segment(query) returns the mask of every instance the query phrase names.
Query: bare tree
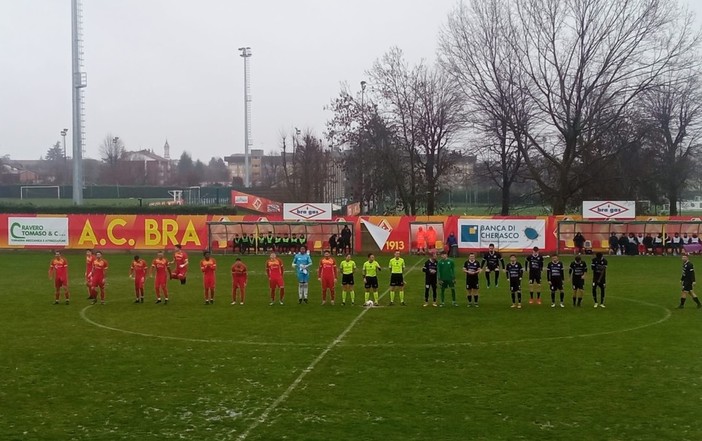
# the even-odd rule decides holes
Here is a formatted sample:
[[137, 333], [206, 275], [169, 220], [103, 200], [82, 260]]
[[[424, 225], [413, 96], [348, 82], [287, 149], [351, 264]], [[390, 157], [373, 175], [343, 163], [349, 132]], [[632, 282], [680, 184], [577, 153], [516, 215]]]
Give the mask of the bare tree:
[[695, 71], [682, 77], [674, 77], [645, 92], [642, 96], [643, 111], [649, 123], [648, 140], [648, 147], [656, 167], [656, 179], [670, 204], [670, 215], [677, 215], [680, 196], [696, 164], [696, 156], [699, 151], [702, 137], [702, 78], [699, 72]]
[[118, 137], [108, 133], [104, 138], [99, 148], [101, 157], [103, 164], [103, 171], [101, 174], [101, 179], [104, 183], [115, 184], [121, 184], [123, 181], [123, 170], [122, 163], [125, 158], [126, 149], [122, 140]]
[[638, 0], [613, 2], [609, 0], [515, 0], [503, 3], [503, 8], [513, 7], [515, 12], [509, 17], [512, 28], [509, 41], [516, 52], [521, 68], [530, 81], [529, 94], [535, 113], [535, 122], [524, 132], [529, 141], [529, 150], [522, 152], [531, 176], [539, 186], [556, 214], [564, 213], [567, 207], [575, 203], [575, 197], [581, 188], [593, 184], [583, 169], [597, 168], [615, 152], [609, 152], [596, 156], [586, 154], [617, 122], [636, 98], [656, 84], [657, 79], [684, 67], [684, 55], [698, 47], [700, 33], [693, 28], [693, 16], [683, 12], [673, 0]]
[[305, 130], [304, 134], [296, 129], [292, 138], [292, 151], [288, 151], [288, 136], [281, 133], [281, 152], [285, 181], [288, 192], [292, 200], [302, 202], [318, 202], [324, 200], [324, 189], [331, 179], [330, 170], [331, 160], [329, 151], [325, 146], [322, 140], [317, 137], [311, 129]]

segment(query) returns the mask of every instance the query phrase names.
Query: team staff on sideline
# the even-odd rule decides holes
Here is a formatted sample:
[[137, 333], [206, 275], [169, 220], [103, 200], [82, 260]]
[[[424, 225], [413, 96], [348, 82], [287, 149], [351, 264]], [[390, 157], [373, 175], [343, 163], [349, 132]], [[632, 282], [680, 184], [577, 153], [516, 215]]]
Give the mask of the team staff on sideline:
[[135, 296], [136, 297], [134, 303], [144, 303], [144, 289], [148, 266], [147, 262], [138, 255], [135, 255], [130, 267], [129, 277], [134, 280]]
[[[537, 304], [541, 305], [541, 280], [544, 267], [544, 258], [540, 253], [538, 247], [534, 247], [531, 255], [527, 256], [525, 266], [528, 271], [530, 295], [529, 303], [533, 304], [535, 300]], [[536, 299], [534, 299], [534, 293], [536, 293]]]
[[521, 287], [521, 283], [524, 271], [523, 267], [517, 260], [517, 256], [513, 254], [510, 256], [510, 260], [505, 269], [509, 283], [512, 302], [511, 308], [521, 308], [522, 296]]
[[[592, 260], [591, 267], [593, 273], [592, 286], [592, 294], [595, 308], [600, 307], [605, 308], [605, 297], [606, 275], [608, 262], [601, 252], [598, 252]], [[598, 306], [597, 293], [597, 288], [600, 288], [600, 301]]]
[[64, 291], [64, 298], [67, 305], [70, 303], [70, 297], [68, 285], [68, 261], [61, 255], [60, 251], [55, 251], [53, 259], [51, 260], [48, 272], [49, 279], [54, 279], [54, 304], [59, 304], [61, 289], [62, 287]]
[[697, 305], [697, 309], [702, 308], [700, 301], [693, 289], [696, 281], [694, 270], [694, 265], [689, 260], [687, 253], [682, 255], [683, 264], [682, 269], [681, 284], [682, 286], [680, 302], [678, 309], [683, 309], [686, 301], [687, 295], [689, 294]]
[[470, 252], [468, 260], [464, 264], [463, 270], [466, 275], [466, 286], [468, 307], [473, 306], [473, 300], [475, 300], [475, 307], [479, 307], [479, 274], [481, 271], [481, 265], [475, 258], [475, 254]]
[[432, 251], [429, 259], [425, 263], [422, 269], [425, 275], [424, 307], [428, 306], [430, 289], [432, 290], [433, 306], [437, 306], [437, 301], [438, 263], [436, 257], [436, 252]]
[[582, 259], [580, 255], [577, 255], [574, 261], [570, 263], [569, 271], [572, 281], [573, 294], [572, 301], [574, 306], [580, 307], [582, 303], [585, 283], [585, 278], [587, 271], [587, 264]]
[[163, 252], [159, 251], [156, 258], [152, 262], [151, 268], [152, 276], [154, 276], [154, 287], [156, 298], [156, 303], [159, 304], [162, 300], [161, 298], [163, 294], [165, 304], [168, 304], [169, 297], [167, 283], [169, 274], [171, 274], [170, 265]]
[[403, 275], [405, 267], [405, 263], [404, 259], [400, 257], [400, 252], [396, 251], [393, 258], [390, 259], [389, 266], [391, 274], [390, 279], [390, 306], [394, 305], [395, 293], [399, 289], [399, 299], [402, 306], [406, 306], [404, 298], [404, 284], [405, 286]]
[[562, 262], [560, 262], [557, 255], [553, 255], [550, 262], [547, 266], [547, 280], [550, 286], [552, 304], [550, 305], [553, 309], [556, 305], [556, 291], [559, 291], [560, 295], [560, 307], [564, 308], [564, 287], [563, 289], [564, 281], [564, 267]]
[[279, 291], [279, 301], [280, 305], [284, 304], [285, 289], [284, 286], [284, 266], [282, 261], [277, 256], [275, 252], [272, 252], [266, 262], [266, 273], [269, 281], [270, 295], [271, 302], [270, 302], [269, 306], [273, 306], [275, 304], [276, 292], [277, 288]]
[[298, 281], [298, 304], [308, 303], [309, 279], [309, 269], [312, 265], [312, 261], [311, 257], [308, 253], [305, 245], [301, 245], [299, 251], [293, 258], [292, 265], [296, 272], [296, 276]]
[[243, 306], [245, 302], [247, 279], [247, 266], [242, 261], [238, 256], [231, 268], [232, 278], [232, 300], [231, 305], [237, 305], [237, 291], [239, 292], [240, 300], [240, 304]]
[[441, 286], [440, 294], [441, 298], [440, 306], [444, 307], [445, 295], [445, 291], [448, 287], [451, 289], [452, 299], [452, 303], [455, 308], [459, 305], [456, 300], [455, 277], [455, 262], [451, 259], [449, 259], [446, 251], [441, 252], [441, 259], [438, 263], [437, 266], [439, 282]]
[[500, 269], [505, 270], [505, 263], [501, 253], [495, 251], [495, 245], [491, 243], [488, 248], [488, 251], [483, 255], [483, 259], [480, 267], [484, 269], [488, 290], [491, 284], [490, 273], [494, 273], [495, 288], [498, 288]]
[[203, 275], [204, 300], [206, 305], [214, 303], [216, 280], [216, 273], [217, 265], [215, 259], [211, 257], [210, 251], [205, 251], [203, 254], [203, 258], [200, 263], [200, 268]]
[[363, 264], [362, 269], [365, 290], [364, 301], [366, 304], [369, 300], [371, 291], [373, 294], [374, 305], [378, 305], [379, 298], [378, 289], [379, 284], [378, 281], [377, 272], [382, 270], [380, 264], [376, 261], [373, 252], [368, 255], [368, 260]]
[[355, 305], [354, 278], [354, 273], [356, 269], [356, 264], [351, 258], [351, 254], [347, 254], [344, 260], [340, 262], [340, 269], [342, 276], [342, 305], [346, 305], [347, 293], [350, 297], [351, 305]]

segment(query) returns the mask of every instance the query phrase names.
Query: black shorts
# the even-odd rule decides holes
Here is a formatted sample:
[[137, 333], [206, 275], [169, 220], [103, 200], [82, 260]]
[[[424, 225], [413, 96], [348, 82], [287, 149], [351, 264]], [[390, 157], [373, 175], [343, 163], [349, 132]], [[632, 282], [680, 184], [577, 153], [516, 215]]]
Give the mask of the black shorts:
[[552, 291], [562, 291], [563, 289], [563, 279], [561, 278], [552, 278], [550, 281], [550, 287]]
[[580, 290], [584, 289], [584, 279], [581, 277], [573, 277], [572, 280], [572, 285], [574, 290]]
[[378, 280], [377, 276], [369, 276], [365, 277], [365, 288], [368, 289], [372, 288], [377, 289], [379, 285], [378, 284]]
[[470, 276], [466, 278], [466, 289], [469, 290], [478, 290], [479, 288], [479, 279], [477, 275], [471, 277]]
[[517, 292], [521, 291], [521, 279], [510, 279], [510, 291], [513, 292]]
[[437, 278], [435, 277], [433, 278], [425, 278], [425, 287], [436, 287], [437, 285]]
[[341, 283], [343, 285], [354, 285], [354, 275], [352, 274], [342, 274], [342, 278]]
[[537, 270], [530, 270], [529, 275], [529, 283], [532, 284], [540, 284], [541, 282], [542, 272]]
[[693, 283], [691, 282], [683, 282], [682, 285], [682, 291], [690, 292], [693, 291]]
[[390, 285], [391, 287], [398, 286], [404, 286], [403, 274], [399, 274], [395, 273], [396, 274], [391, 274], [390, 281]]

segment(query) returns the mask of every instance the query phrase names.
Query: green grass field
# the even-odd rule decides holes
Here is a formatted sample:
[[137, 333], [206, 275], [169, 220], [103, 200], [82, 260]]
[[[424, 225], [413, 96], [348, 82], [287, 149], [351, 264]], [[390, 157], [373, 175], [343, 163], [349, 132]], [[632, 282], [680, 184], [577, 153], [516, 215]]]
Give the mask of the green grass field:
[[[109, 255], [108, 304], [89, 306], [82, 284], [83, 256], [70, 255], [73, 302], [69, 305], [53, 305], [52, 286], [46, 275], [50, 255], [15, 252], [0, 254], [3, 282], [0, 294], [0, 440], [490, 440], [702, 440], [702, 420], [698, 409], [702, 403], [702, 314], [691, 301], [685, 310], [677, 310], [680, 260], [672, 257], [612, 257], [608, 277], [608, 309], [594, 309], [588, 293], [582, 308], [527, 305], [521, 310], [511, 309], [506, 284], [481, 292], [481, 308], [422, 308], [423, 280], [418, 258], [408, 257], [407, 307], [320, 306], [318, 283], [311, 283], [312, 303], [298, 306], [292, 273], [287, 276], [287, 304], [269, 307], [260, 257], [246, 257], [251, 274], [246, 306], [230, 306], [228, 269], [234, 258], [219, 256], [218, 299], [215, 305], [203, 305], [200, 274], [193, 270], [186, 286], [171, 283], [171, 305], [154, 305], [150, 279], [147, 283], [147, 303], [134, 305], [128, 255]], [[387, 271], [380, 278], [387, 285]]]

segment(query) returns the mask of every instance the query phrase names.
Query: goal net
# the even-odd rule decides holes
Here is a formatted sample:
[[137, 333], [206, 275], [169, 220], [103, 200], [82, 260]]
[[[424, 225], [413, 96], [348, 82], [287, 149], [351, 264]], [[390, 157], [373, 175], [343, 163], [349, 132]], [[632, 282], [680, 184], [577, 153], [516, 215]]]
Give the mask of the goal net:
[[60, 186], [20, 186], [20, 199], [61, 199], [61, 191]]
[[[346, 222], [220, 222], [208, 222], [208, 240], [210, 252], [220, 254], [243, 253], [252, 254], [260, 254], [274, 251], [282, 253], [295, 253], [303, 243], [312, 252], [321, 252], [333, 247], [332, 235], [336, 235], [336, 248], [331, 252], [342, 253], [348, 251], [353, 253], [354, 245], [354, 224]], [[347, 225], [351, 233], [349, 243], [345, 244], [341, 239], [342, 231]]]

